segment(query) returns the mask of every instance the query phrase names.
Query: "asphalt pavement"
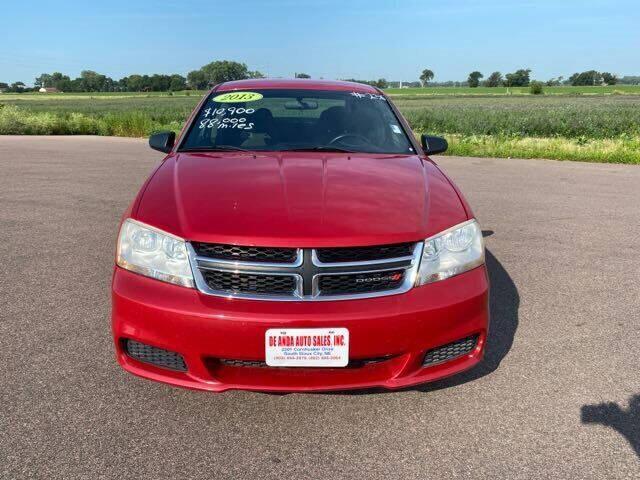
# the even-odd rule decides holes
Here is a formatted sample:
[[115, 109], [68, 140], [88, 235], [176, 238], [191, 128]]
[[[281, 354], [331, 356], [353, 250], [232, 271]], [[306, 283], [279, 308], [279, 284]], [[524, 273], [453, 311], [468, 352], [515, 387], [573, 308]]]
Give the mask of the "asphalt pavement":
[[149, 149], [144, 140], [89, 137], [0, 137], [0, 478], [94, 479], [107, 478], [250, 478], [420, 478], [565, 479], [640, 478], [640, 167], [547, 161], [438, 157], [437, 161], [464, 191], [485, 231], [491, 280], [492, 329], [485, 364], [467, 373], [432, 385], [406, 391], [276, 395], [234, 391], [220, 394], [189, 391], [140, 379], [122, 371], [115, 362], [110, 329], [110, 282], [117, 226], [122, 213], [162, 155]]

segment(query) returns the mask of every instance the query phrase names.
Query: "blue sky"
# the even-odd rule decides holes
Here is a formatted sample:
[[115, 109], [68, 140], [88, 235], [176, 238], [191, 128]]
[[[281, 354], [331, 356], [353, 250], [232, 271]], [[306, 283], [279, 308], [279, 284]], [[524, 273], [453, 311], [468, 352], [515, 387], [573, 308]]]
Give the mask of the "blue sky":
[[36, 0], [28, 2], [4, 2], [0, 10], [0, 81], [32, 83], [35, 76], [43, 72], [61, 71], [75, 78], [82, 69], [96, 70], [116, 79], [132, 73], [186, 73], [210, 61], [220, 59], [238, 60], [271, 76], [290, 77], [296, 72], [306, 72], [314, 77], [404, 80], [417, 80], [422, 69], [429, 68], [435, 72], [437, 81], [466, 79], [469, 72], [478, 69], [486, 75], [495, 70], [507, 72], [524, 67], [533, 69], [533, 78], [544, 79], [590, 69], [640, 76], [640, 5], [637, 0], [480, 0], [437, 1], [431, 0], [381, 1], [377, 0], [255, 0], [233, 1], [159, 0], [84, 2], [63, 0], [44, 2]]

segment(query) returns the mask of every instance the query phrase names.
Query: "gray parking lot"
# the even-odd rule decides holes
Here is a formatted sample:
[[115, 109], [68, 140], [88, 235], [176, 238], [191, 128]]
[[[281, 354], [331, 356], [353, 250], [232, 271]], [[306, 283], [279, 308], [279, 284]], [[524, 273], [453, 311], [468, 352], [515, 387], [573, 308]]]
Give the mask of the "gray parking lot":
[[162, 154], [149, 150], [144, 140], [88, 137], [0, 137], [0, 365], [2, 370], [0, 424], [0, 469], [3, 478], [512, 478], [640, 478], [640, 167], [543, 161], [441, 157], [437, 161], [463, 189], [485, 231], [491, 280], [492, 329], [485, 364], [450, 380], [407, 391], [273, 395], [247, 392], [207, 393], [189, 391], [139, 379], [120, 370], [114, 359], [110, 329], [110, 278], [118, 219]]

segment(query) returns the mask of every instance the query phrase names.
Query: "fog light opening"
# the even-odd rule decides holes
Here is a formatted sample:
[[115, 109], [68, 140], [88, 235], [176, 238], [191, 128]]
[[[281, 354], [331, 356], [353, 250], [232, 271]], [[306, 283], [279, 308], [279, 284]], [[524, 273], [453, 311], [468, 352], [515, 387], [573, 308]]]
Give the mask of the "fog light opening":
[[426, 352], [423, 362], [423, 367], [431, 366], [458, 358], [470, 353], [475, 349], [478, 341], [478, 335], [474, 335], [430, 350]]
[[178, 353], [152, 346], [128, 339], [123, 339], [123, 348], [127, 355], [135, 360], [162, 368], [182, 372], [187, 372], [187, 367], [183, 357]]

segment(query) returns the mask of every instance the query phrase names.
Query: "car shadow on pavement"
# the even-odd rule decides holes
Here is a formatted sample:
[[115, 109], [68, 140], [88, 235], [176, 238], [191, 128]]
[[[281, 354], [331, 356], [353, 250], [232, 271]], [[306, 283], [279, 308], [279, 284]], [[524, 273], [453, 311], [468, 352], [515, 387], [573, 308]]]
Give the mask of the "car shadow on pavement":
[[[486, 253], [486, 262], [490, 283], [490, 323], [484, 359], [480, 364], [470, 370], [448, 378], [413, 388], [415, 390], [426, 392], [438, 390], [455, 386], [472, 381], [485, 376], [495, 371], [511, 349], [518, 325], [520, 298], [517, 287], [509, 274], [496, 257], [487, 248]], [[490, 236], [493, 232], [483, 232], [483, 236]]]
[[593, 405], [583, 405], [581, 408], [581, 420], [583, 424], [597, 424], [609, 427], [621, 434], [629, 443], [634, 450], [637, 457], [640, 458], [640, 394], [636, 394], [629, 399], [629, 407], [625, 410], [619, 405], [613, 402], [602, 403]]

